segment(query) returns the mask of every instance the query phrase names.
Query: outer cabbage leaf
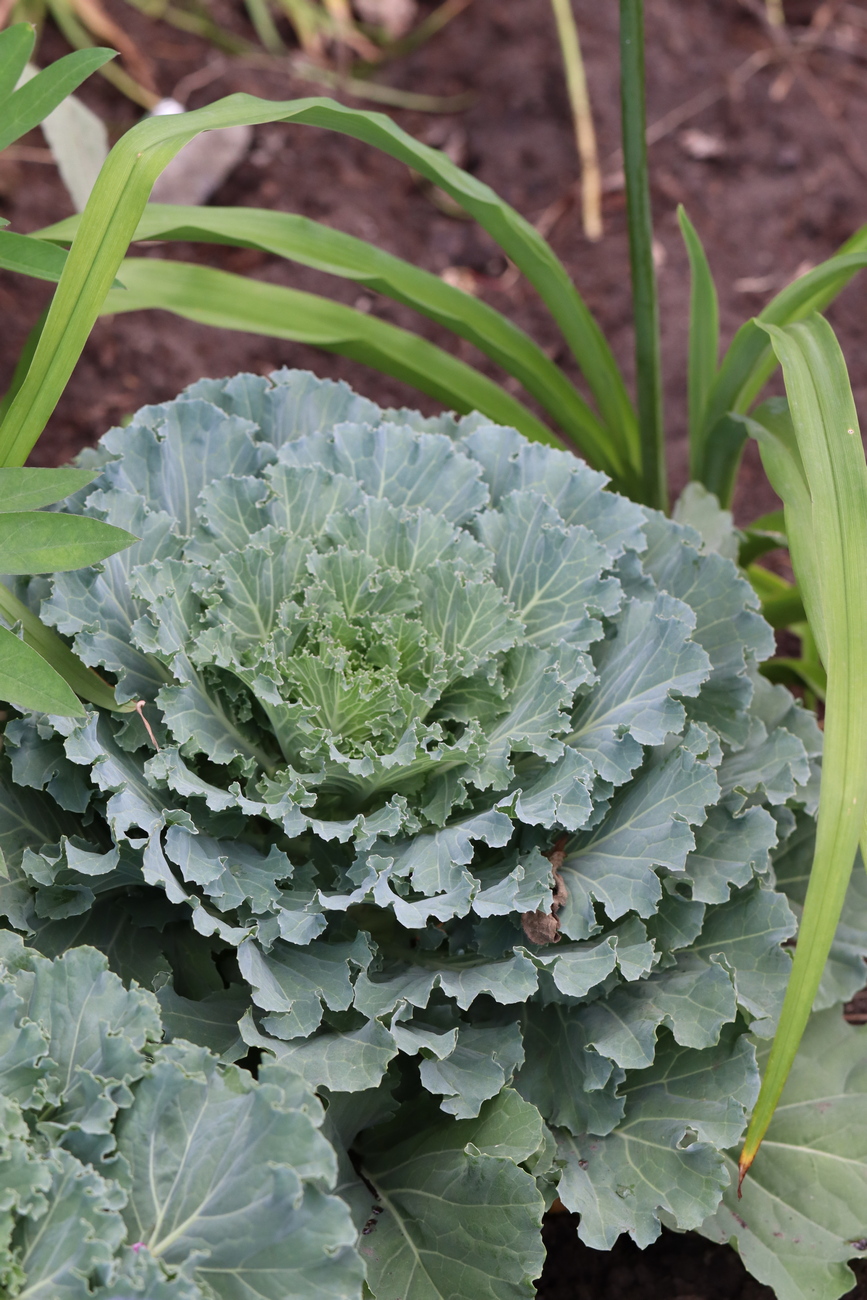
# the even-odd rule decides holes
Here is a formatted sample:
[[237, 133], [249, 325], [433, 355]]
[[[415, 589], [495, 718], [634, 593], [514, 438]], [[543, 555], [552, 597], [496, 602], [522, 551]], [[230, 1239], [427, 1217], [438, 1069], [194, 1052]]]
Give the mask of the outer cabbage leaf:
[[563, 1171], [557, 1191], [566, 1208], [580, 1212], [579, 1236], [595, 1249], [609, 1249], [620, 1234], [626, 1231], [642, 1248], [656, 1239], [661, 1231], [660, 1212], [666, 1213], [678, 1228], [699, 1228], [730, 1179], [720, 1149], [739, 1138], [759, 1088], [754, 1052], [746, 1039], [728, 1030], [716, 1046], [700, 1051], [677, 1047], [669, 1039], [650, 1068], [629, 1074], [620, 1089], [625, 1101], [625, 1116], [615, 1131], [604, 1137], [558, 1135]]
[[867, 1029], [846, 1026], [839, 1006], [814, 1013], [758, 1158], [743, 1185], [743, 1198], [737, 1199], [736, 1151], [725, 1159], [731, 1181], [719, 1208], [700, 1228], [709, 1239], [735, 1244], [751, 1274], [772, 1288], [780, 1300], [835, 1300], [852, 1289], [856, 1280], [846, 1262], [867, 1251], [867, 1131], [864, 1121], [867, 1093]]
[[373, 1229], [362, 1239], [361, 1252], [366, 1261], [369, 1285], [378, 1300], [477, 1300], [500, 1300], [533, 1294], [532, 1279], [541, 1272], [542, 1257], [540, 1230], [543, 1200], [531, 1175], [518, 1166], [541, 1147], [544, 1133], [538, 1113], [509, 1090], [484, 1105], [477, 1119], [436, 1121], [433, 1116], [420, 1114], [419, 1104], [387, 1125], [367, 1131], [360, 1148], [362, 1172], [377, 1193]]

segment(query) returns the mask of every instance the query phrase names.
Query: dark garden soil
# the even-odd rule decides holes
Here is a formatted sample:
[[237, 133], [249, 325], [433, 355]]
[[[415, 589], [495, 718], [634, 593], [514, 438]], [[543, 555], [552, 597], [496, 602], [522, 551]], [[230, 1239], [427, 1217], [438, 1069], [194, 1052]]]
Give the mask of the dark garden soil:
[[[867, 218], [867, 0], [785, 0], [794, 41], [772, 41], [761, 20], [765, 0], [646, 0], [649, 118], [656, 140], [651, 150], [671, 475], [676, 491], [685, 481], [685, 353], [689, 286], [675, 210], [682, 201], [705, 242], [719, 288], [724, 342], [795, 274], [827, 257]], [[606, 179], [604, 240], [594, 246], [583, 238], [575, 197], [576, 153], [549, 0], [474, 0], [438, 37], [381, 75], [391, 86], [441, 97], [473, 91], [474, 105], [461, 114], [393, 113], [409, 132], [444, 148], [544, 230], [585, 296], [628, 374], [633, 371], [624, 194], [618, 176], [617, 6], [613, 0], [575, 0]], [[486, 233], [442, 210], [401, 165], [355, 142], [313, 128], [259, 127], [249, 154], [210, 201], [300, 212], [376, 243], [439, 274], [455, 267], [493, 305], [506, 312], [569, 369], [563, 343], [531, 289], [512, 273]], [[201, 376], [297, 365], [347, 382], [382, 404], [434, 406], [429, 400], [352, 362], [299, 345], [210, 329], [153, 312], [100, 320], [32, 462], [60, 464], [140, 405], [167, 399]], [[754, 1300], [771, 1293], [748, 1277], [733, 1250], [669, 1232], [645, 1253], [623, 1240], [607, 1255], [578, 1245], [571, 1216], [558, 1214], [545, 1229], [550, 1255], [539, 1293], [547, 1300], [671, 1300]], [[285, 66], [253, 66], [217, 55], [202, 42], [165, 25], [151, 24], [118, 0], [107, 5], [153, 63], [158, 90], [197, 107], [238, 89], [281, 100], [320, 92]], [[37, 134], [0, 159], [0, 211], [19, 232], [32, 230], [67, 215], [71, 206], [52, 166], [36, 160], [43, 143]], [[168, 254], [335, 297], [401, 325], [419, 326], [416, 314], [340, 282], [252, 251], [176, 246]], [[0, 360], [0, 390], [6, 387], [24, 337], [51, 293], [48, 286], [0, 273], [0, 307], [5, 343]], [[867, 315], [863, 278], [852, 285], [829, 312], [846, 354], [862, 416], [867, 416]], [[748, 452], [735, 506], [741, 523], [776, 505], [754, 453]], [[96, 77], [81, 92], [117, 136], [135, 121], [139, 111]], [[240, 0], [211, 0], [214, 16], [244, 33]], [[65, 47], [48, 33], [41, 58], [57, 57]], [[444, 332], [421, 321], [425, 335], [448, 346]], [[866, 1263], [856, 1295], [867, 1300]], [[468, 344], [459, 355], [479, 361]]]

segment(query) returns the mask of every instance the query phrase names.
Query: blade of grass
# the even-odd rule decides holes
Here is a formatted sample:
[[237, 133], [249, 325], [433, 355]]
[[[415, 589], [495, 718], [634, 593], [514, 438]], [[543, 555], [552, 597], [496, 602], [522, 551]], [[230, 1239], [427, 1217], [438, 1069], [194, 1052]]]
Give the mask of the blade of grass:
[[56, 61], [16, 90], [3, 104], [3, 120], [0, 126], [0, 151], [37, 125], [88, 77], [115, 57], [114, 50], [95, 48], [71, 53]]
[[482, 224], [537, 288], [577, 355], [614, 444], [624, 461], [637, 464], [636, 422], [620, 373], [600, 330], [556, 256], [534, 228], [486, 186], [452, 164], [444, 154], [414, 140], [382, 114], [352, 110], [328, 100], [314, 99], [281, 103], [237, 95], [191, 113], [147, 119], [128, 132], [112, 150], [93, 191], [59, 285], [31, 369], [10, 408], [0, 434], [0, 463], [22, 463], [45, 425], [74, 366], [140, 218], [154, 180], [181, 148], [201, 131], [236, 124], [281, 120], [337, 130], [373, 145], [410, 166], [440, 186]]
[[601, 179], [596, 138], [578, 31], [571, 5], [571, 0], [552, 0], [552, 4], [564, 66], [581, 168], [582, 211], [584, 232], [587, 239], [594, 242], [599, 240], [603, 233], [601, 205]]
[[[495, 309], [435, 276], [356, 238], [300, 216], [255, 209], [185, 207], [149, 204], [134, 234], [134, 240], [175, 240], [212, 242], [259, 249], [353, 281], [412, 308], [471, 342], [522, 383], [556, 422], [581, 453], [612, 476], [617, 487], [627, 488], [633, 483], [602, 424], [564, 374], [530, 338]], [[67, 242], [73, 238], [81, 222], [75, 216], [38, 232], [41, 239]], [[0, 231], [0, 255], [2, 259], [3, 235]]]
[[755, 319], [747, 322], [739, 329], [725, 355], [709, 394], [705, 414], [705, 436], [709, 438], [717, 421], [729, 411], [746, 411], [778, 364], [762, 325], [769, 324], [783, 327], [827, 307], [857, 273], [867, 265], [867, 225], [854, 234], [834, 256], [797, 279], [777, 294]]
[[23, 709], [33, 709], [68, 717], [81, 717], [85, 712], [76, 696], [62, 677], [31, 647], [6, 628], [0, 625], [0, 700]]
[[793, 418], [790, 430], [780, 421], [760, 439], [760, 452], [772, 484], [784, 501], [792, 561], [827, 678], [824, 747], [815, 853], [785, 1003], [739, 1163], [741, 1182], [752, 1162], [776, 1107], [804, 1031], [841, 913], [867, 808], [867, 664], [863, 655], [867, 639], [867, 468], [845, 363], [831, 328], [820, 316], [784, 328], [765, 326], [783, 369]]
[[533, 440], [561, 447], [562, 443], [528, 409], [492, 381], [424, 339], [357, 310], [319, 296], [188, 263], [150, 259], [127, 259], [123, 264], [123, 290], [112, 291], [104, 301], [103, 315], [157, 307], [201, 323], [307, 343], [363, 362], [412, 385], [457, 411], [479, 410], [497, 422], [518, 428]]
[[691, 277], [688, 359], [688, 404], [690, 459], [690, 477], [692, 481], [704, 482], [703, 473], [701, 436], [704, 426], [704, 412], [708, 395], [717, 370], [719, 343], [719, 312], [716, 288], [704, 249], [697, 233], [681, 204], [678, 208], [678, 220], [688, 255]]
[[13, 92], [31, 56], [35, 42], [35, 29], [33, 24], [22, 22], [0, 32], [0, 106], [4, 103]]
[[[77, 696], [99, 706], [116, 711], [131, 711], [136, 705], [117, 705], [113, 689], [96, 673], [85, 666], [54, 631], [48, 627], [4, 585], [0, 583], [0, 613], [10, 624], [21, 624], [23, 641], [62, 678]], [[6, 642], [2, 657], [2, 666], [6, 667]]]
[[653, 260], [653, 235], [647, 154], [643, 0], [620, 0], [621, 122], [624, 161], [635, 333], [636, 374], [642, 501], [664, 511], [668, 503], [664, 448], [659, 320], [655, 270]]

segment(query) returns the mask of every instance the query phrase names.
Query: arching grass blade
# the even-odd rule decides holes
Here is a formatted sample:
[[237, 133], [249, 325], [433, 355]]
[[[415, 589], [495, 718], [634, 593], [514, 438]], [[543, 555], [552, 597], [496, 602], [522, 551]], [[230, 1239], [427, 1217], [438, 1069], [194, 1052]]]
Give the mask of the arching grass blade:
[[758, 436], [762, 459], [772, 484], [784, 502], [792, 562], [816, 644], [827, 674], [824, 750], [815, 853], [792, 969], [780, 1021], [740, 1160], [741, 1181], [752, 1163], [777, 1104], [806, 1026], [839, 919], [867, 809], [867, 618], [867, 471], [852, 394], [842, 354], [830, 326], [819, 316], [785, 327], [765, 326], [783, 368], [791, 411], [790, 424], [779, 411]]

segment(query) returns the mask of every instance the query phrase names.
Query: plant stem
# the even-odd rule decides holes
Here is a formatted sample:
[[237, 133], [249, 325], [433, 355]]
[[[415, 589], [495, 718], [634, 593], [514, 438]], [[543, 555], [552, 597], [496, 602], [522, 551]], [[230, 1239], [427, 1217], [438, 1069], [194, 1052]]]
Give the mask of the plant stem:
[[601, 179], [596, 138], [578, 32], [570, 0], [551, 0], [567, 79], [567, 88], [573, 117], [577, 149], [581, 164], [582, 210], [584, 232], [588, 240], [597, 241], [603, 234], [601, 207]]
[[653, 238], [647, 157], [644, 48], [643, 0], [620, 0], [621, 98], [623, 147], [636, 346], [637, 397], [642, 478], [644, 503], [665, 511], [668, 503], [663, 435], [659, 319], [656, 279], [653, 257]]

